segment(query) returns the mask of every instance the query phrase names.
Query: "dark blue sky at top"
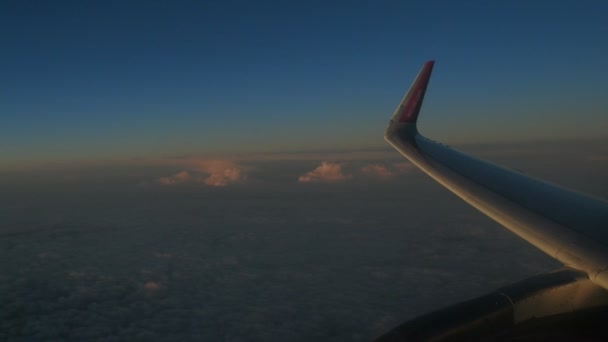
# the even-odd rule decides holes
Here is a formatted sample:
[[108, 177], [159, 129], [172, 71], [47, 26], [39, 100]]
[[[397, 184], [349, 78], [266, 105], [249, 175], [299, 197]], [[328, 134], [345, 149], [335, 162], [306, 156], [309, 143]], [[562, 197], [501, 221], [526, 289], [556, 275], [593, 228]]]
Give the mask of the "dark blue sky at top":
[[302, 2], [280, 1], [3, 1], [0, 5], [0, 153], [0, 162], [125, 156], [353, 148], [382, 145], [382, 132], [390, 115], [424, 60], [438, 60], [420, 122], [426, 132], [440, 140], [468, 141], [571, 137], [604, 137], [607, 126], [608, 61], [608, 3], [601, 1], [504, 2], [468, 1], [310, 1]]

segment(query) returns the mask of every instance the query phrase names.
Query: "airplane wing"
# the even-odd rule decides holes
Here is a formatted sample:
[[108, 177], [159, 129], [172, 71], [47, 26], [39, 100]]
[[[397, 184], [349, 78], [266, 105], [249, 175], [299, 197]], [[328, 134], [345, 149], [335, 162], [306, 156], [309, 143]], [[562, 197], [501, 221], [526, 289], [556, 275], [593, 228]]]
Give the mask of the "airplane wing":
[[[471, 328], [481, 320], [487, 323], [490, 316], [495, 319], [504, 307], [496, 303], [504, 301], [511, 311], [513, 325], [535, 318], [575, 312], [608, 304], [608, 202], [592, 197], [465, 154], [422, 136], [417, 130], [417, 121], [435, 61], [427, 61], [423, 66], [410, 88], [393, 114], [385, 133], [385, 140], [420, 169], [463, 200], [536, 247], [564, 264], [564, 270], [535, 277], [509, 288], [505, 288], [483, 300], [472, 303], [463, 303], [439, 312], [408, 322], [381, 338], [385, 340], [424, 336], [436, 338], [474, 335], [449, 335], [457, 332], [486, 331], [478, 326]], [[462, 314], [469, 306], [484, 307], [483, 303], [489, 304], [491, 308], [482, 308], [479, 315], [463, 319]], [[553, 306], [552, 310], [531, 310], [530, 298], [544, 298], [544, 306]], [[564, 296], [586, 298], [575, 305], [558, 300]], [[583, 290], [577, 294], [556, 290], [573, 287]], [[444, 322], [443, 328], [426, 326], [429, 321], [438, 322]], [[556, 274], [566, 278], [556, 282]]]

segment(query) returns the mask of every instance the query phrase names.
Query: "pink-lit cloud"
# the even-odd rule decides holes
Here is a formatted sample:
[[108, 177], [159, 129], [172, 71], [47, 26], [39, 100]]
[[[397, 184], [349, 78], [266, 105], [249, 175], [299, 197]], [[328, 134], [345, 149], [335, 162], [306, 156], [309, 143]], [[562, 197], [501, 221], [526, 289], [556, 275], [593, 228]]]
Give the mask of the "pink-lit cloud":
[[386, 165], [378, 163], [370, 164], [366, 165], [361, 168], [361, 173], [365, 176], [380, 179], [388, 179], [400, 174], [406, 173], [413, 169], [413, 165], [408, 162], [397, 162], [389, 165]]
[[395, 174], [385, 166], [381, 164], [369, 164], [371, 165], [362, 166], [361, 171], [364, 175], [383, 179], [392, 177]]
[[243, 181], [246, 177], [243, 168], [237, 165], [235, 162], [227, 160], [186, 160], [182, 162], [187, 169], [170, 176], [158, 178], [157, 183], [163, 185], [171, 185], [189, 183], [195, 183], [204, 184], [209, 186], [220, 187]]
[[341, 164], [324, 161], [318, 167], [311, 171], [303, 175], [298, 178], [298, 182], [307, 183], [316, 183], [323, 182], [327, 183], [334, 182], [338, 182], [346, 180], [352, 178], [352, 175], [346, 174], [343, 173]]
[[245, 177], [242, 173], [242, 169], [238, 167], [236, 163], [226, 160], [206, 160], [198, 163], [196, 170], [209, 175], [202, 180], [204, 184], [212, 186], [223, 186], [243, 180]]
[[148, 293], [154, 293], [158, 292], [161, 288], [160, 284], [156, 283], [158, 282], [150, 281], [149, 281], [144, 284], [143, 285], [143, 289]]
[[158, 183], [162, 185], [170, 185], [188, 182], [192, 180], [192, 177], [188, 171], [182, 171], [170, 176], [166, 177], [162, 177], [157, 180]]

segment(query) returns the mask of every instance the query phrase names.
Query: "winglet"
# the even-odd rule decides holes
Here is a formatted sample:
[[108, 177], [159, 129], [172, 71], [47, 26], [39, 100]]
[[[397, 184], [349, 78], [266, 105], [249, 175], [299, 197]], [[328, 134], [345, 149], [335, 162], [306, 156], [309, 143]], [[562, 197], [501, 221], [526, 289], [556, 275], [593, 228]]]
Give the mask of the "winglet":
[[416, 123], [430, 77], [434, 64], [433, 60], [424, 63], [420, 71], [404, 97], [392, 116], [393, 123], [407, 123], [414, 124]]

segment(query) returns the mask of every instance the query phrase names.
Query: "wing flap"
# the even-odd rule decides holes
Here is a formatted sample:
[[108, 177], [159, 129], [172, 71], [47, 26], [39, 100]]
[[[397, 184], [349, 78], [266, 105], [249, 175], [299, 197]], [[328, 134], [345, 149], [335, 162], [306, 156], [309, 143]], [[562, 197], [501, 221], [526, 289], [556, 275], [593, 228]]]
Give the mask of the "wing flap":
[[[407, 321], [380, 337], [375, 341], [444, 340], [493, 340], [497, 336], [501, 340], [516, 340], [520, 337], [525, 337], [530, 323], [537, 324], [532, 334], [528, 335], [545, 341], [550, 337], [555, 338], [555, 327], [569, 321], [583, 321], [594, 317], [599, 324], [591, 326], [597, 332], [603, 332], [605, 316], [608, 311], [608, 292], [591, 282], [585, 273], [565, 268], [560, 270], [535, 276], [514, 284], [509, 285], [477, 298], [456, 304]], [[588, 336], [591, 331], [585, 330], [583, 334], [572, 335], [572, 339]], [[547, 324], [538, 325], [539, 321]]]

